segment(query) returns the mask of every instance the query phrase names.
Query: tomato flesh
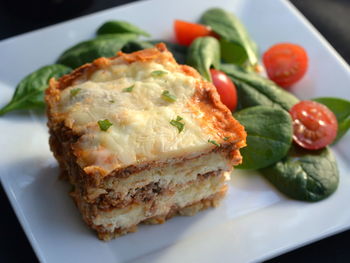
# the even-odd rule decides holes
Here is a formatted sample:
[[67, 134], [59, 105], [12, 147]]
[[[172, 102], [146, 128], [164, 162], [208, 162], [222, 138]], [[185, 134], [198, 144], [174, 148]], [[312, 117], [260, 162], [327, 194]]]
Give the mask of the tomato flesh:
[[179, 44], [189, 46], [193, 41], [194, 40], [199, 37], [210, 36], [214, 36], [215, 34], [210, 29], [210, 28], [204, 25], [193, 23], [188, 22], [179, 20], [175, 20], [174, 24], [174, 28], [176, 39]]
[[272, 80], [282, 87], [287, 88], [299, 81], [305, 74], [307, 70], [308, 66], [308, 57], [306, 52], [304, 48], [298, 45], [289, 43], [281, 43], [273, 46], [266, 51], [263, 55], [263, 62], [266, 68], [267, 73], [270, 79]]
[[290, 113], [293, 120], [293, 138], [296, 143], [302, 147], [307, 149], [314, 150], [320, 149], [332, 143], [336, 137], [337, 133], [338, 125], [337, 120], [335, 116], [332, 111], [325, 106], [319, 103], [312, 101], [301, 101], [293, 106], [290, 110]]
[[217, 90], [220, 96], [220, 98], [223, 104], [227, 106], [231, 111], [235, 110], [237, 106], [237, 93], [236, 88], [234, 84], [230, 78], [223, 72], [215, 69], [210, 69], [212, 79], [213, 83]]

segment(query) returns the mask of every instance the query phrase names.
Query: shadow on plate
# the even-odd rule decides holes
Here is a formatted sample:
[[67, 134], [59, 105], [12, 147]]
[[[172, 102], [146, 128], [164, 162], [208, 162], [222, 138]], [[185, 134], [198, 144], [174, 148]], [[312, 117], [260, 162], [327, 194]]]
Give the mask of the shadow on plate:
[[1, 168], [4, 185], [18, 204], [21, 223], [25, 222], [27, 235], [32, 236], [36, 242], [40, 244], [40, 249], [48, 253], [54, 250], [56, 255], [60, 253], [60, 260], [80, 260], [79, 250], [91, 250], [88, 254], [93, 251], [107, 255], [115, 261], [128, 261], [153, 251], [164, 249], [179, 240], [199, 232], [213, 224], [226, 211], [217, 209], [211, 209], [202, 212], [192, 217], [175, 217], [161, 225], [140, 225], [138, 231], [108, 242], [103, 242], [97, 239], [96, 235], [84, 223], [69, 193], [71, 186], [58, 178], [59, 170], [57, 163], [52, 157], [34, 157], [20, 160]]

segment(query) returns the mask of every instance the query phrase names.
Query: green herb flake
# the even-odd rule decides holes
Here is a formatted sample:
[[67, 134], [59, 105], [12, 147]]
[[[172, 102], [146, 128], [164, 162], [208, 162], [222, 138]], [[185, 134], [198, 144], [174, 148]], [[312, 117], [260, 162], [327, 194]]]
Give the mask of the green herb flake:
[[164, 90], [161, 96], [162, 99], [168, 102], [175, 102], [177, 98], [176, 97], [175, 95], [170, 94], [170, 92], [168, 90]]
[[107, 131], [113, 124], [107, 119], [103, 120], [99, 120], [98, 122], [99, 128], [100, 126], [101, 131]]
[[218, 147], [220, 147], [220, 143], [219, 145], [215, 140], [212, 140], [208, 139], [208, 142], [213, 144]]
[[167, 74], [168, 74], [168, 72], [160, 70], [154, 70], [156, 71], [152, 71], [151, 74], [153, 77], [161, 77]]
[[175, 120], [171, 120], [170, 123], [170, 124], [178, 129], [179, 133], [182, 131], [183, 131], [184, 127], [185, 124], [182, 122], [180, 122], [184, 119], [182, 117], [178, 116], [177, 117]]
[[112, 100], [109, 100], [110, 103], [114, 103], [116, 101]]
[[224, 137], [223, 140], [225, 141], [227, 141], [231, 138], [229, 137]]
[[136, 85], [130, 85], [132, 86], [123, 89], [122, 92], [130, 92], [128, 93], [132, 92], [135, 86]]
[[72, 98], [73, 97], [77, 95], [81, 90], [81, 88], [77, 88], [70, 90], [70, 94]]

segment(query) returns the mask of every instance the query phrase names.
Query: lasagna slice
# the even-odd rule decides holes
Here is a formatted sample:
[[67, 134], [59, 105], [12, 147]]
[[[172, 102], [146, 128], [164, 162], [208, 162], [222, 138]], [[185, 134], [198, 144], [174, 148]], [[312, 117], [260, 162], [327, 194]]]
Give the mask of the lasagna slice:
[[62, 173], [73, 186], [72, 196], [86, 223], [96, 231], [100, 239], [106, 240], [134, 231], [139, 223], [161, 223], [175, 215], [192, 215], [201, 210], [215, 206], [224, 195], [227, 187], [225, 183], [229, 177], [233, 167], [241, 162], [240, 148], [245, 146], [246, 134], [243, 127], [232, 117], [231, 112], [222, 104], [214, 86], [205, 80], [191, 67], [177, 64], [172, 55], [162, 43], [154, 47], [129, 54], [121, 53], [110, 59], [100, 58], [75, 70], [57, 81], [52, 79], [46, 93], [47, 110], [51, 149], [59, 163]]

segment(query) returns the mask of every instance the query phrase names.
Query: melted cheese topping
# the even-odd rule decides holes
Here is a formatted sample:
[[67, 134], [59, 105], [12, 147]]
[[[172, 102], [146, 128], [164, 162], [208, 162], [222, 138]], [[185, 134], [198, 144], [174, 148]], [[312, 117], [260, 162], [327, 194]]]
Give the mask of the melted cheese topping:
[[[65, 116], [65, 125], [82, 135], [74, 147], [75, 154], [78, 158], [78, 162], [81, 167], [92, 167], [97, 166], [103, 169], [104, 173], [108, 173], [114, 169], [141, 162], [153, 160], [164, 160], [168, 158], [198, 153], [216, 147], [212, 144], [208, 143], [208, 139], [213, 139], [209, 127], [200, 127], [196, 121], [196, 115], [192, 113], [186, 105], [190, 103], [198, 80], [177, 70], [172, 62], [164, 65], [153, 62], [138, 62], [127, 64], [114, 63], [109, 67], [95, 71], [88, 81], [82, 82], [63, 90], [56, 110]], [[180, 115], [184, 124], [184, 129], [180, 134], [178, 129], [169, 123]], [[101, 131], [97, 121], [109, 119], [113, 125], [106, 131]], [[177, 98], [175, 102], [167, 102], [160, 96], [166, 90]], [[162, 71], [167, 72], [157, 77], [153, 71]], [[122, 91], [130, 86], [134, 87], [131, 92]], [[77, 88], [76, 92], [70, 92]]]

